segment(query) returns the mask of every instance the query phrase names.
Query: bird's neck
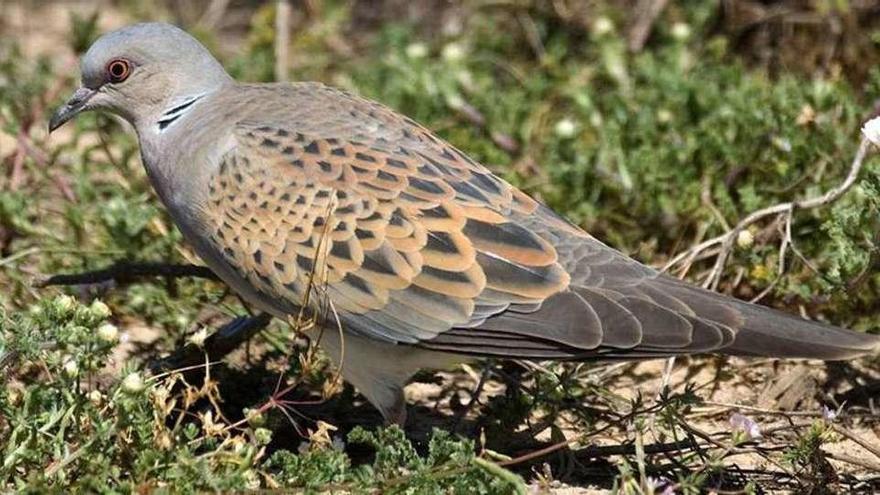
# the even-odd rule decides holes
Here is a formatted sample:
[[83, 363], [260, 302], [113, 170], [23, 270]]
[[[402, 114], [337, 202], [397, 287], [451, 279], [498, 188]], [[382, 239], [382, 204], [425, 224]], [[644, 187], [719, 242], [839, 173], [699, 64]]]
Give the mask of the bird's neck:
[[199, 131], [198, 126], [193, 125], [193, 117], [203, 111], [206, 104], [218, 90], [214, 89], [194, 89], [166, 99], [160, 103], [153, 106], [151, 111], [144, 112], [133, 123], [138, 135], [142, 156], [148, 169], [162, 166], [168, 161], [163, 158], [173, 152], [178, 152], [191, 140], [191, 136]]
[[218, 161], [215, 154], [225, 152], [226, 147], [222, 144], [224, 132], [211, 116], [216, 114], [218, 97], [222, 99], [222, 89], [213, 91], [188, 93], [171, 99], [151, 116], [138, 122], [136, 126], [143, 162], [152, 183], [163, 202], [171, 209], [197, 207], [207, 179], [213, 172], [213, 166]]

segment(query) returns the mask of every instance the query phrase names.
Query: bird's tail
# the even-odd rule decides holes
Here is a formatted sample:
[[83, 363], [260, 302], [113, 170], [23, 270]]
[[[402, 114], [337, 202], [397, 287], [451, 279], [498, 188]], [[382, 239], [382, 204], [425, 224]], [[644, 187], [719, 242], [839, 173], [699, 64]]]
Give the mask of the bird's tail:
[[[880, 351], [880, 335], [873, 335], [844, 329], [818, 322], [806, 320], [794, 315], [770, 308], [731, 298], [725, 297], [724, 302], [732, 307], [742, 321], [732, 343], [719, 351], [726, 354], [745, 356], [760, 356], [784, 358], [803, 358], [829, 360], [844, 360]], [[689, 300], [699, 315], [700, 299], [711, 299], [716, 303], [718, 295], [694, 286], [675, 284], [675, 290], [690, 292], [682, 299]]]
[[537, 306], [514, 307], [467, 328], [454, 328], [419, 344], [423, 347], [457, 353], [530, 359], [607, 359], [641, 359], [714, 352], [732, 355], [842, 360], [872, 353], [880, 349], [880, 337], [838, 328], [706, 290], [665, 275], [643, 276], [644, 269], [633, 276], [625, 270], [633, 264], [616, 266], [617, 272], [595, 270], [591, 272], [604, 285], [571, 285], [568, 290], [553, 295]]
[[[734, 342], [722, 352], [735, 355], [752, 356], [768, 356], [786, 358], [807, 358], [827, 360], [845, 360], [872, 353], [880, 349], [880, 336], [857, 332], [799, 318], [783, 312], [761, 306], [743, 304], [741, 310], [746, 320], [744, 327], [737, 333]], [[760, 321], [762, 325], [752, 324], [752, 321]]]

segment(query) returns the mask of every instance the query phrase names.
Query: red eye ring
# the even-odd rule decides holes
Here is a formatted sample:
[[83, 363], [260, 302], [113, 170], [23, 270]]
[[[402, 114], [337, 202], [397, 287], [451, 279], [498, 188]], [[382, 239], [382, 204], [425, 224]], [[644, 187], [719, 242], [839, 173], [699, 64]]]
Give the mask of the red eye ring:
[[113, 83], [118, 83], [124, 81], [130, 75], [131, 69], [130, 62], [124, 59], [114, 59], [107, 64], [106, 71], [108, 76], [108, 80]]

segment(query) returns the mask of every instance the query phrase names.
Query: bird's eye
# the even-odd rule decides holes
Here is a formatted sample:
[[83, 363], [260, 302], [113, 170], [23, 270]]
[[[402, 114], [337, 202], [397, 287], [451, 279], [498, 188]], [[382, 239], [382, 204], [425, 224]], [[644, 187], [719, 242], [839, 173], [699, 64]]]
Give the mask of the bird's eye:
[[126, 60], [122, 59], [116, 59], [109, 62], [106, 69], [109, 81], [113, 83], [118, 83], [124, 81], [129, 75], [131, 71], [130, 63]]

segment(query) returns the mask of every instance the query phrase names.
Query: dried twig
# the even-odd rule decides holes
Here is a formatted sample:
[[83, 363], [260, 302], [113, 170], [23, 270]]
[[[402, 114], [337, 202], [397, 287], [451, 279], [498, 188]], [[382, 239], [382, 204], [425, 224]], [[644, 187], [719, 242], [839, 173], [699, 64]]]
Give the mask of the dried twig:
[[[614, 456], [636, 455], [636, 443], [628, 443], [626, 444], [599, 446], [592, 446], [577, 450], [573, 454], [579, 459], [587, 459], [600, 458]], [[658, 443], [643, 445], [641, 449], [645, 455], [675, 452], [686, 450], [692, 450], [696, 448], [696, 444], [690, 440], [683, 440], [679, 441], [664, 443]]]
[[[716, 289], [724, 267], [739, 233], [751, 225], [772, 216], [791, 216], [795, 210], [810, 209], [827, 205], [837, 200], [853, 186], [861, 170], [864, 160], [871, 145], [870, 141], [864, 137], [851, 164], [847, 177], [843, 182], [822, 195], [805, 199], [781, 203], [755, 211], [747, 216], [733, 227], [717, 237], [704, 241], [681, 253], [672, 258], [662, 270], [666, 271], [684, 262], [688, 263], [708, 249], [720, 245], [720, 250], [715, 259], [715, 263], [703, 283], [704, 287]], [[785, 236], [783, 240], [786, 249], [790, 248], [791, 243], [789, 238]]]
[[640, 52], [643, 48], [650, 34], [657, 19], [668, 4], [668, 0], [640, 0], [635, 10], [638, 14], [636, 16], [635, 22], [628, 34], [628, 48], [631, 52], [636, 53]]
[[732, 410], [743, 410], [765, 415], [784, 416], [788, 417], [791, 416], [822, 417], [823, 411], [787, 411], [757, 407], [743, 404], [713, 401], [702, 401], [707, 406], [715, 406], [721, 409], [713, 410], [707, 410], [705, 411], [701, 408], [693, 408], [693, 412], [700, 416], [705, 415], [714, 415], [722, 413], [726, 413]]
[[289, 70], [289, 58], [290, 28], [291, 6], [289, 0], [277, 0], [276, 4], [275, 21], [275, 80], [281, 82], [288, 80]]
[[197, 22], [197, 26], [206, 30], [213, 30], [226, 13], [230, 0], [212, 0], [207, 8]]
[[880, 448], [869, 443], [854, 433], [843, 427], [837, 424], [833, 424], [832, 427], [834, 431], [838, 433], [861, 446], [869, 451], [879, 459], [880, 459]]
[[846, 290], [848, 293], [857, 290], [872, 274], [876, 273], [877, 268], [880, 263], [880, 230], [874, 234], [869, 262], [865, 266], [863, 270], [854, 278], [847, 282], [846, 286]]
[[[573, 452], [576, 457], [582, 459], [590, 459], [622, 455], [635, 455], [637, 446], [633, 443], [615, 445], [586, 447]], [[588, 435], [573, 438], [523, 455], [518, 457], [497, 463], [504, 467], [520, 464], [540, 458], [557, 451], [588, 436]], [[673, 442], [650, 444], [642, 447], [645, 454], [656, 454], [695, 449], [696, 444], [689, 440]]]
[[875, 462], [865, 459], [857, 458], [844, 454], [838, 453], [834, 453], [823, 450], [824, 455], [829, 458], [871, 470], [873, 472], [880, 472], [880, 463]]
[[119, 283], [129, 283], [142, 278], [151, 277], [177, 278], [188, 277], [194, 277], [219, 280], [216, 274], [208, 268], [203, 266], [183, 264], [151, 263], [147, 262], [141, 263], [135, 262], [119, 261], [107, 268], [83, 273], [54, 275], [46, 278], [34, 280], [33, 286], [39, 288], [50, 286], [96, 284], [112, 281]]
[[791, 230], [792, 216], [792, 211], [790, 210], [784, 214], [784, 221], [785, 225], [783, 230], [778, 259], [777, 273], [773, 281], [764, 288], [760, 293], [749, 301], [755, 303], [759, 301], [769, 294], [782, 278], [785, 271], [785, 258], [789, 247], [792, 243]]
[[481, 130], [487, 133], [494, 144], [507, 153], [513, 155], [517, 154], [521, 148], [520, 144], [516, 139], [505, 133], [498, 131], [493, 131], [489, 128], [489, 124], [484, 114], [478, 109], [463, 98], [458, 98], [449, 103], [450, 107], [469, 123]]

